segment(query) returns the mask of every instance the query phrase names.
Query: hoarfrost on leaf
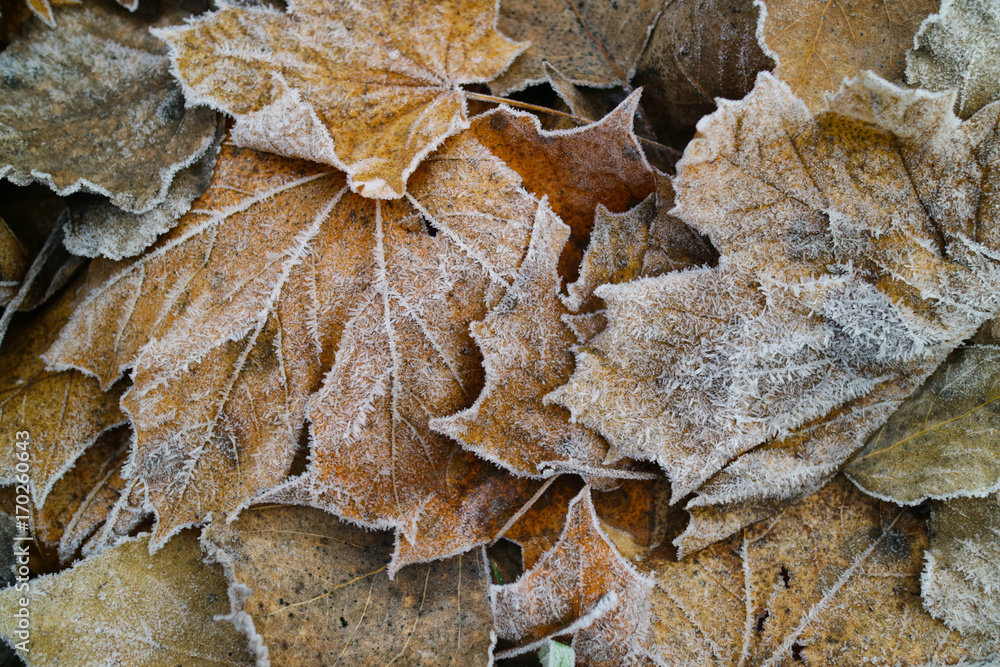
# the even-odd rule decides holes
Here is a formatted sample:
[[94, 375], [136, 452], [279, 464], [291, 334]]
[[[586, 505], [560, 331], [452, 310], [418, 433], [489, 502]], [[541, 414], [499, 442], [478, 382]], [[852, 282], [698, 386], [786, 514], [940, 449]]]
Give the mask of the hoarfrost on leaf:
[[[208, 109], [186, 109], [181, 88], [170, 74], [165, 45], [148, 33], [148, 21], [94, 2], [81, 8], [61, 9], [58, 31], [32, 22], [0, 55], [0, 128], [0, 176], [22, 185], [38, 180], [62, 195], [80, 191], [104, 194], [118, 207], [134, 213], [149, 211], [164, 200], [176, 173], [199, 159], [212, 144], [217, 122], [216, 114]], [[160, 24], [178, 23], [185, 14], [173, 10], [160, 19]], [[119, 112], [108, 113], [109, 104]]]
[[287, 13], [268, 8], [228, 5], [185, 26], [154, 32], [169, 43], [174, 67], [190, 104], [207, 104], [237, 118], [231, 138], [239, 145], [333, 165], [347, 172], [352, 189], [366, 197], [390, 199], [404, 196], [407, 180], [419, 163], [448, 137], [468, 127], [462, 84], [488, 81], [499, 75], [526, 46], [514, 43], [495, 31], [496, 0], [376, 0], [359, 5], [343, 0], [295, 2]]
[[[727, 102], [699, 124], [700, 132], [678, 165], [676, 216], [709, 238], [721, 254], [718, 267], [693, 269], [596, 289], [607, 304], [608, 328], [579, 350], [573, 379], [550, 396], [610, 441], [612, 456], [654, 460], [671, 478], [674, 502], [709, 483], [691, 506], [733, 504], [727, 511], [694, 528], [716, 540], [764, 516], [748, 516], [758, 504], [771, 511], [818, 489], [953, 349], [996, 312], [1000, 270], [994, 160], [997, 104], [962, 124], [953, 114], [950, 95], [904, 90], [869, 74], [850, 81], [830, 102], [830, 110], [813, 116], [783, 82], [762, 73], [753, 92], [741, 102]], [[680, 541], [696, 548], [706, 541], [690, 531]]]

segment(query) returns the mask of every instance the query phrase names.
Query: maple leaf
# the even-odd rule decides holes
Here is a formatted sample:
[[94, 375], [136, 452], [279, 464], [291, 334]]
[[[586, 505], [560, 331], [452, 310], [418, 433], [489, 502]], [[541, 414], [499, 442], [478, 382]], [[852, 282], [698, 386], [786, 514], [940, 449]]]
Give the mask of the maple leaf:
[[[37, 24], [29, 25], [0, 55], [0, 69], [5, 73], [0, 85], [0, 123], [5, 129], [0, 141], [0, 176], [23, 186], [33, 181], [44, 183], [61, 195], [84, 191], [106, 195], [116, 206], [135, 213], [146, 212], [164, 200], [175, 174], [201, 157], [211, 145], [216, 131], [217, 115], [209, 109], [185, 109], [182, 91], [170, 75], [165, 46], [147, 32], [148, 22], [125, 15], [100, 5], [61, 10], [62, 27], [56, 31]], [[160, 23], [180, 21], [182, 12], [166, 13]], [[125, 113], [108, 114], [109, 104]]]
[[[121, 399], [137, 435], [126, 477], [142, 481], [158, 519], [152, 542], [154, 547], [182, 526], [201, 522], [210, 510], [230, 514], [286, 478], [307, 414], [310, 420], [310, 460], [306, 473], [279, 491], [288, 501], [315, 504], [361, 524], [380, 528], [397, 527], [413, 544], [420, 526], [433, 522], [428, 507], [450, 502], [472, 504], [480, 488], [489, 509], [484, 524], [531, 496], [536, 485], [513, 479], [499, 495], [484, 480], [502, 473], [428, 428], [428, 420], [465, 408], [481, 388], [482, 370], [467, 324], [486, 315], [512, 281], [526, 251], [538, 205], [509, 170], [468, 135], [453, 138], [413, 176], [406, 200], [380, 203], [351, 194], [341, 173], [287, 158], [224, 145], [210, 189], [155, 249], [125, 267], [89, 296], [45, 357], [58, 367], [82, 367], [108, 385], [127, 368], [132, 368], [133, 388]], [[446, 553], [454, 546], [449, 542], [437, 546]]]
[[988, 641], [1000, 644], [1000, 600], [997, 595], [1000, 588], [1000, 498], [994, 493], [982, 498], [958, 498], [945, 502], [933, 501], [928, 525], [930, 543], [925, 553], [925, 565], [921, 579], [921, 592], [926, 610], [966, 636], [985, 635]]
[[492, 619], [486, 596], [488, 576], [481, 554], [470, 554], [407, 569], [391, 580], [387, 575], [392, 538], [388, 533], [368, 532], [346, 524], [325, 513], [307, 508], [250, 508], [233, 524], [214, 523], [203, 533], [202, 544], [210, 558], [223, 565], [230, 588], [231, 612], [228, 618], [247, 635], [259, 658], [274, 664], [358, 664], [369, 662], [432, 665], [492, 665]]
[[1000, 63], [995, 47], [1000, 37], [1000, 7], [994, 2], [975, 0], [943, 0], [940, 11], [924, 19], [914, 40], [915, 47], [907, 52], [906, 80], [909, 84], [934, 91], [957, 88], [956, 113], [965, 120], [980, 109], [1000, 97]]
[[902, 504], [917, 504], [929, 498], [946, 499], [961, 496], [980, 496], [1000, 489], [1000, 444], [994, 436], [998, 419], [996, 402], [1000, 397], [1000, 353], [995, 346], [973, 345], [958, 349], [927, 381], [918, 391], [904, 402], [845, 468], [848, 478], [870, 495]]
[[[656, 460], [671, 478], [674, 502], [696, 490], [728, 464], [731, 477], [711, 491], [710, 505], [734, 500], [751, 510], [755, 499], [781, 504], [818, 489], [908, 394], [997, 308], [993, 287], [1000, 278], [990, 205], [976, 209], [981, 193], [990, 191], [997, 174], [988, 167], [994, 149], [995, 105], [963, 124], [952, 115], [952, 97], [900, 89], [869, 74], [855, 79], [830, 100], [831, 110], [813, 117], [782, 82], [762, 73], [754, 90], [743, 102], [727, 102], [704, 122], [678, 167], [676, 215], [709, 238], [721, 254], [718, 267], [685, 271], [596, 290], [607, 303], [608, 328], [578, 352], [574, 378], [549, 396], [610, 441], [614, 456]], [[729, 533], [745, 524], [739, 517], [724, 526]]]
[[649, 614], [645, 601], [652, 592], [653, 582], [620, 556], [614, 546], [600, 530], [590, 495], [590, 488], [586, 487], [570, 502], [564, 528], [558, 542], [549, 550], [515, 583], [503, 586], [491, 586], [490, 596], [498, 636], [522, 644], [498, 657], [512, 657], [538, 648], [550, 639], [559, 635], [573, 634], [573, 651], [589, 665], [642, 664], [645, 652], [639, 643], [628, 641], [631, 636], [643, 636], [648, 632]]
[[897, 4], [883, 0], [867, 3], [850, 0], [835, 0], [823, 3], [812, 3], [805, 0], [761, 0], [761, 6], [766, 6], [766, 11], [761, 11], [758, 32], [763, 50], [776, 62], [775, 75], [789, 84], [793, 93], [802, 99], [811, 110], [821, 110], [825, 107], [824, 93], [837, 91], [843, 80], [868, 69], [888, 81], [898, 82], [903, 78], [906, 52], [913, 44], [914, 36], [922, 20], [938, 8], [938, 0], [910, 0]]
[[[803, 661], [807, 664], [952, 664], [963, 660], [993, 660], [996, 647], [965, 640], [923, 611], [918, 593], [922, 550], [928, 541], [920, 522], [906, 512], [865, 496], [842, 478], [783, 513], [679, 563], [649, 550], [640, 551], [632, 562], [622, 556], [606, 526], [599, 519], [586, 489], [573, 501], [560, 541], [514, 584], [492, 588], [499, 635], [531, 639], [578, 625], [573, 642], [578, 659], [589, 665], [649, 664], [774, 665]], [[629, 605], [617, 608], [604, 601], [628, 598]]]
[[[153, 31], [170, 45], [173, 63], [190, 104], [207, 104], [237, 118], [231, 136], [236, 144], [333, 165], [347, 172], [351, 188], [366, 197], [400, 198], [406, 190], [406, 180], [421, 161], [447, 138], [468, 127], [462, 84], [485, 82], [500, 74], [524, 47], [495, 32], [496, 2], [485, 0], [425, 0], [416, 5], [398, 0], [379, 0], [362, 6], [339, 0], [296, 3], [287, 14], [263, 8], [227, 6], [184, 27]], [[404, 15], [409, 21], [405, 30], [393, 27]]]
[[[124, 422], [125, 417], [117, 405], [125, 386], [118, 384], [105, 394], [97, 381], [75, 370], [52, 371], [47, 369], [40, 355], [57, 337], [73, 311], [77, 292], [75, 285], [66, 289], [58, 299], [43, 309], [14, 321], [0, 356], [0, 427], [6, 432], [29, 431], [30, 483], [33, 506], [37, 509], [44, 508], [48, 496], [59, 479], [102, 433]], [[13, 484], [17, 479], [17, 449], [12, 446], [0, 453], [1, 484]]]
[[708, 3], [697, 0], [676, 0], [664, 4], [662, 13], [636, 66], [632, 84], [643, 89], [643, 104], [650, 124], [661, 140], [676, 141], [682, 146], [688, 140], [696, 122], [716, 108], [715, 98], [740, 99], [751, 90], [758, 72], [773, 69], [774, 64], [758, 43], [757, 32], [759, 8], [752, 0], [729, 0]]
[[614, 3], [570, 3], [563, 0], [505, 0], [501, 5], [498, 26], [503, 33], [519, 40], [530, 42], [530, 46], [505, 73], [490, 84], [493, 90], [504, 95], [547, 80], [543, 63], [548, 62], [574, 84], [606, 87], [617, 84], [627, 84], [631, 78], [649, 35], [662, 9], [662, 4], [654, 0], [627, 0]]
[[654, 190], [653, 172], [633, 131], [634, 116], [638, 108], [640, 94], [637, 90], [598, 122], [568, 130], [545, 131], [535, 115], [502, 107], [473, 118], [471, 131], [478, 140], [520, 176], [526, 189], [539, 197], [547, 197], [552, 209], [571, 230], [571, 237], [560, 260], [559, 273], [568, 280], [574, 280], [579, 263], [588, 244], [597, 204], [601, 204], [612, 212], [622, 212], [639, 203]]
[[[78, 664], [108, 664], [109, 655], [121, 664], [145, 666], [184, 664], [193, 666], [254, 665], [244, 638], [229, 625], [212, 621], [215, 615], [225, 612], [226, 582], [216, 568], [204, 564], [196, 536], [186, 533], [175, 537], [169, 547], [149, 556], [146, 536], [133, 538], [114, 549], [57, 574], [34, 578], [30, 583], [30, 639], [24, 654], [32, 665]], [[18, 636], [17, 612], [24, 607], [18, 603], [24, 594], [11, 587], [0, 592], [0, 636], [12, 646], [24, 640]]]

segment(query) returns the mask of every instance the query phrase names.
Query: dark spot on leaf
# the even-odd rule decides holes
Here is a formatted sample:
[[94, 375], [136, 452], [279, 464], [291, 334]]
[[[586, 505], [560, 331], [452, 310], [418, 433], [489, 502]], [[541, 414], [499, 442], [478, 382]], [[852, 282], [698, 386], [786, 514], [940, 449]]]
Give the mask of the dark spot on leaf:
[[790, 578], [790, 574], [787, 568], [783, 565], [782, 565], [779, 573], [782, 580], [783, 584], [786, 589], [789, 587]]
[[797, 642], [792, 644], [791, 649], [791, 657], [796, 661], [804, 663], [804, 659], [802, 655], [803, 646]]

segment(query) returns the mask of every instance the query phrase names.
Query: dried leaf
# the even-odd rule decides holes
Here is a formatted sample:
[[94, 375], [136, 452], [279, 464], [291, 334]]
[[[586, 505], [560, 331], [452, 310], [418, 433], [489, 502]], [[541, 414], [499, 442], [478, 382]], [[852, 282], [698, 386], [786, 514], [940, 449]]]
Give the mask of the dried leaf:
[[33, 526], [35, 535], [48, 545], [58, 546], [57, 556], [60, 563], [65, 564], [71, 562], [81, 546], [106, 520], [125, 484], [121, 476], [121, 469], [127, 458], [132, 434], [125, 426], [104, 432], [56, 483], [43, 508], [36, 510]]
[[844, 79], [867, 69], [892, 82], [900, 82], [906, 66], [905, 54], [914, 42], [914, 35], [924, 18], [938, 9], [939, 0], [907, 0], [901, 3], [878, 0], [871, 2], [852, 0], [818, 3], [805, 0], [760, 0], [767, 7], [760, 15], [759, 33], [762, 47], [776, 62], [775, 75], [789, 84], [793, 93], [802, 99], [811, 110], [821, 110], [825, 107], [824, 92], [836, 92]]
[[117, 207], [100, 197], [92, 195], [78, 195], [70, 205], [71, 216], [66, 225], [64, 244], [73, 254], [88, 257], [102, 256], [117, 260], [138, 255], [153, 244], [159, 236], [176, 226], [180, 217], [189, 210], [193, 201], [205, 191], [210, 182], [222, 139], [220, 131], [215, 142], [195, 164], [178, 172], [168, 191], [166, 199], [151, 210], [141, 214], [130, 213]]
[[907, 399], [845, 468], [848, 478], [870, 495], [902, 504], [917, 504], [929, 498], [945, 499], [960, 496], [980, 496], [1000, 489], [1000, 404], [1000, 349], [993, 346], [973, 345], [955, 351], [946, 363], [941, 366], [914, 395]]
[[[588, 665], [615, 664], [755, 665], [832, 664], [916, 665], [997, 659], [997, 646], [964, 639], [922, 610], [919, 592], [921, 553], [927, 541], [921, 522], [906, 512], [863, 495], [841, 477], [821, 491], [776, 517], [688, 559], [675, 563], [651, 550], [640, 551], [633, 563], [621, 556], [610, 533], [593, 512], [581, 511], [587, 496], [574, 500], [561, 541], [515, 584], [494, 588], [495, 610], [502, 637], [511, 622], [521, 636], [557, 632], [548, 628], [586, 622], [588, 608], [577, 601], [631, 598], [627, 623], [604, 614], [576, 633], [573, 643], [578, 658]], [[614, 577], [617, 572], [631, 572], [631, 576]]]
[[[32, 666], [118, 664], [171, 667], [181, 663], [186, 666], [254, 665], [244, 638], [226, 623], [213, 622], [214, 615], [226, 612], [226, 582], [216, 569], [203, 563], [196, 536], [185, 532], [153, 556], [148, 555], [147, 537], [135, 538], [106, 553], [60, 573], [36, 578], [30, 582], [30, 639], [27, 652], [19, 654]], [[19, 598], [25, 594], [10, 587], [0, 593], [0, 635], [13, 646], [19, 642], [16, 611], [20, 609]]]
[[534, 500], [508, 529], [503, 533], [503, 537], [518, 545], [521, 549], [523, 569], [531, 569], [543, 554], [555, 545], [562, 530], [570, 502], [579, 494], [584, 484], [576, 475], [560, 475]]
[[[60, 12], [58, 31], [33, 23], [0, 54], [0, 70], [5, 73], [0, 85], [0, 122], [6, 128], [0, 142], [0, 176], [22, 185], [38, 180], [62, 195], [84, 190], [108, 196], [115, 205], [134, 213], [146, 212], [164, 200], [175, 174], [201, 157], [212, 143], [216, 127], [216, 113], [206, 109], [185, 109], [182, 91], [170, 75], [165, 46], [147, 32], [148, 22], [91, 2], [82, 8], [68, 8]], [[184, 14], [169, 13], [160, 23], [179, 21]], [[119, 112], [108, 114], [109, 104]]]
[[569, 229], [543, 205], [538, 211], [535, 227], [528, 253], [513, 284], [485, 320], [472, 324], [472, 334], [483, 352], [487, 383], [472, 407], [454, 415], [431, 421], [432, 428], [456, 439], [466, 448], [520, 476], [545, 477], [569, 471], [602, 476], [629, 475], [628, 471], [605, 470], [601, 464], [607, 451], [607, 444], [587, 427], [569, 422], [569, 414], [563, 407], [543, 404], [542, 398], [551, 390], [569, 380], [573, 367], [572, 345], [575, 337], [560, 317], [568, 312], [559, 296], [560, 278], [556, 270], [557, 262], [569, 236]]
[[[689, 270], [597, 289], [607, 304], [608, 328], [579, 351], [573, 379], [550, 396], [573, 411], [574, 418], [604, 435], [616, 455], [657, 461], [671, 478], [674, 503], [699, 487], [730, 463], [731, 479], [712, 490], [712, 504], [736, 499], [752, 508], [755, 498], [783, 504], [816, 490], [958, 343], [972, 334], [1000, 305], [993, 294], [1000, 277], [996, 238], [997, 206], [991, 193], [1000, 174], [988, 168], [996, 147], [996, 105], [963, 124], [952, 115], [950, 96], [900, 89], [869, 74], [857, 78], [831, 100], [831, 110], [815, 117], [773, 76], [761, 74], [754, 92], [741, 102], [725, 104], [705, 122], [678, 166], [676, 215], [709, 238], [722, 255], [718, 267]], [[729, 531], [739, 528], [740, 519], [726, 525]]]
[[984, 634], [996, 643], [1000, 642], [1000, 552], [1000, 499], [995, 493], [983, 498], [962, 498], [933, 503], [929, 522], [930, 544], [925, 553], [925, 565], [921, 580], [921, 592], [926, 610], [949, 626], [965, 635]]
[[380, 0], [357, 6], [343, 0], [295, 3], [287, 14], [264, 8], [227, 6], [184, 27], [154, 32], [170, 44], [171, 56], [190, 104], [206, 104], [237, 117], [231, 137], [236, 144], [333, 165], [347, 172], [351, 188], [366, 197], [389, 199], [403, 197], [410, 174], [441, 142], [468, 126], [462, 84], [489, 81], [501, 73], [524, 47], [495, 32], [496, 3], [488, 0], [423, 0], [417, 5], [399, 0]]
[[491, 84], [491, 89], [502, 96], [546, 80], [543, 63], [548, 62], [575, 84], [605, 87], [628, 83], [654, 24], [662, 9], [662, 3], [652, 0], [621, 0], [617, 2], [571, 3], [561, 0], [505, 0], [501, 5], [498, 27], [504, 34], [532, 44], [504, 74]]
[[570, 502], [565, 525], [557, 543], [513, 584], [491, 587], [490, 597], [498, 636], [521, 644], [500, 657], [508, 657], [535, 650], [555, 636], [573, 634], [572, 646], [581, 663], [596, 667], [602, 665], [644, 664], [649, 661], [645, 649], [630, 638], [646, 636], [650, 622], [648, 600], [654, 583], [620, 556], [615, 548], [600, 529], [591, 499], [589, 486]]
[[653, 172], [632, 129], [640, 97], [637, 91], [599, 122], [571, 130], [544, 131], [536, 116], [503, 107], [476, 117], [472, 123], [472, 131], [478, 140], [522, 177], [525, 188], [539, 197], [547, 196], [554, 212], [571, 228], [571, 238], [560, 261], [560, 274], [569, 281], [574, 280], [592, 229], [596, 204], [602, 204], [612, 212], [623, 212], [640, 202], [654, 190]]
[[386, 533], [368, 532], [345, 524], [326, 513], [306, 508], [250, 508], [234, 524], [213, 523], [203, 534], [202, 544], [214, 560], [222, 564], [230, 584], [231, 621], [250, 637], [259, 657], [268, 657], [273, 665], [311, 664], [350, 665], [366, 663], [416, 665], [491, 665], [492, 621], [486, 595], [488, 576], [481, 556], [469, 554], [433, 564], [407, 567], [390, 580], [387, 574], [392, 537]]
[[[427, 420], [463, 409], [480, 390], [483, 372], [467, 324], [484, 316], [514, 278], [527, 246], [538, 203], [518, 186], [517, 177], [468, 135], [454, 138], [413, 176], [407, 200], [389, 203], [366, 200], [349, 192], [342, 175], [315, 165], [224, 145], [211, 188], [157, 247], [113, 277], [83, 304], [48, 356], [55, 365], [86, 367], [106, 384], [132, 366], [134, 387], [122, 398], [138, 437], [126, 476], [143, 481], [158, 517], [153, 540], [154, 547], [182, 526], [201, 522], [210, 510], [232, 515], [258, 494], [285, 480], [308, 412], [311, 423], [311, 457], [306, 473], [281, 492], [286, 501], [318, 505], [354, 522], [377, 528], [397, 527], [415, 544], [418, 520], [427, 522], [427, 506], [500, 472], [429, 429]], [[506, 500], [515, 512], [524, 487], [517, 483], [491, 502], [496, 515]], [[454, 547], [439, 544], [440, 554]]]
[[643, 102], [649, 121], [662, 140], [686, 143], [698, 119], [716, 109], [715, 98], [741, 99], [752, 89], [758, 72], [773, 69], [774, 63], [758, 44], [756, 33], [759, 10], [751, 0], [675, 0], [664, 5], [663, 12], [636, 67], [633, 85], [644, 87]]
[[[57, 337], [73, 311], [76, 289], [72, 285], [55, 301], [42, 310], [14, 320], [4, 344], [4, 351], [0, 358], [0, 430], [5, 433], [27, 430], [30, 434], [31, 471], [30, 475], [33, 505], [36, 509], [44, 508], [47, 497], [56, 483], [101, 433], [126, 421], [118, 405], [124, 386], [117, 385], [105, 394], [96, 380], [75, 370], [51, 371], [40, 356]], [[4, 484], [14, 482], [16, 460], [14, 447], [6, 447], [0, 454], [0, 467]]]
[[957, 88], [956, 113], [965, 120], [991, 102], [1000, 99], [1000, 59], [996, 48], [1000, 35], [1000, 5], [990, 0], [944, 0], [938, 13], [930, 15], [922, 23], [914, 41], [915, 46], [907, 54], [906, 80], [912, 85], [935, 91]]

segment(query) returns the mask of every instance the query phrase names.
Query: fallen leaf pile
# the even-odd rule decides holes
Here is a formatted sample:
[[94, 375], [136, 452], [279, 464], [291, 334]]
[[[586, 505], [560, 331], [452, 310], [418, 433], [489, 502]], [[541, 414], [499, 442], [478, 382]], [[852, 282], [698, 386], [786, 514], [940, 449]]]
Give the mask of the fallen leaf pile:
[[260, 2], [0, 0], [0, 384], [0, 550], [0, 658], [29, 665], [861, 665], [997, 664], [1000, 650], [1000, 5], [994, 0], [808, 3], [803, 0], [415, 0]]

